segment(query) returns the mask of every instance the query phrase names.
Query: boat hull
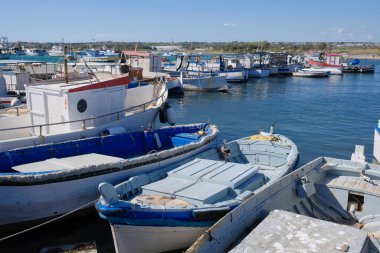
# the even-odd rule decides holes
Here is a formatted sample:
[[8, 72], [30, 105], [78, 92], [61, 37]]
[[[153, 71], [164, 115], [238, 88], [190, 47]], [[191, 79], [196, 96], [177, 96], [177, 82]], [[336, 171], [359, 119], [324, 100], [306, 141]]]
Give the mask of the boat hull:
[[249, 69], [248, 72], [248, 76], [251, 78], [256, 78], [269, 77], [270, 73], [270, 70], [268, 69]]
[[[0, 151], [4, 151], [16, 148], [29, 146], [33, 146], [46, 143], [55, 143], [70, 140], [83, 139], [81, 138], [96, 136], [100, 135], [105, 130], [114, 126], [123, 126], [127, 132], [141, 130], [142, 127], [146, 129], [156, 120], [159, 111], [159, 107], [145, 110], [145, 111], [131, 115], [122, 119], [113, 121], [113, 122], [97, 127], [93, 127], [81, 130], [68, 132], [64, 133], [41, 136], [37, 135], [25, 137], [29, 131], [27, 128], [15, 130], [19, 132], [7, 131], [0, 131]], [[10, 128], [15, 125], [21, 120], [25, 121], [25, 124], [18, 124], [23, 126], [27, 125], [28, 116], [26, 114], [22, 119], [19, 117], [14, 117], [3, 122], [1, 122], [4, 129]]]
[[248, 71], [244, 70], [235, 70], [233, 71], [219, 72], [219, 76], [223, 76], [225, 77], [227, 82], [242, 82], [248, 80]]
[[208, 76], [210, 77], [189, 78], [182, 78], [182, 81], [183, 89], [189, 91], [228, 91], [229, 89], [225, 77], [219, 76]]
[[375, 67], [374, 65], [349, 65], [344, 67], [343, 72], [348, 73], [374, 73]]
[[102, 182], [108, 182], [114, 184], [120, 183], [135, 175], [152, 172], [158, 169], [170, 166], [177, 166], [182, 161], [209, 149], [215, 146], [216, 139], [214, 138], [200, 146], [195, 147], [183, 153], [174, 154], [162, 160], [157, 159], [152, 162], [143, 165], [125, 169], [115, 168], [114, 172], [76, 179], [57, 182], [29, 185], [5, 185], [0, 187], [3, 196], [0, 200], [0, 209], [3, 213], [0, 217], [0, 226], [7, 225], [7, 229], [18, 225], [18, 223], [51, 217], [61, 215], [83, 206], [94, 201], [98, 198], [98, 185]]
[[315, 78], [324, 78], [329, 76], [329, 73], [327, 72], [313, 72], [306, 71], [302, 72], [294, 72], [293, 75], [292, 73], [293, 77], [298, 77]]
[[114, 238], [115, 248], [117, 253], [136, 252], [161, 252], [187, 248], [208, 228], [206, 227], [159, 227], [153, 226], [149, 227], [145, 226], [141, 227], [140, 226], [120, 225], [111, 225], [112, 234]]

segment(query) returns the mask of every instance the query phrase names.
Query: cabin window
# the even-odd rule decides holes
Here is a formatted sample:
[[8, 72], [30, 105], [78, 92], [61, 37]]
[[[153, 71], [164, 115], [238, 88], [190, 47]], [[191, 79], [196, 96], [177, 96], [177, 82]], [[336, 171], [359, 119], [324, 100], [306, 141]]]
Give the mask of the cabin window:
[[87, 108], [87, 103], [85, 99], [80, 99], [77, 104], [77, 110], [81, 113], [85, 112]]

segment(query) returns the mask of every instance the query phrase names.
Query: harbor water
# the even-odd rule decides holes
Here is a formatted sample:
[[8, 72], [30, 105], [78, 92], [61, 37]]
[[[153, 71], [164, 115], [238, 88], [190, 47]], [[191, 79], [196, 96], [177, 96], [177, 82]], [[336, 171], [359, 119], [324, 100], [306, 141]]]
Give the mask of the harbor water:
[[[174, 97], [169, 99], [169, 103], [175, 110], [178, 123], [210, 122], [217, 125], [220, 131], [219, 142], [232, 140], [257, 133], [260, 129], [269, 130], [270, 125], [275, 122], [275, 130], [293, 140], [298, 147], [300, 154], [299, 166], [320, 156], [325, 156], [346, 159], [350, 159], [356, 144], [365, 145], [366, 161], [372, 161], [373, 129], [380, 117], [378, 104], [380, 96], [380, 61], [372, 61], [376, 66], [375, 74], [347, 74], [318, 79], [298, 78], [289, 76], [252, 79], [245, 83], [230, 84], [232, 90], [228, 93], [213, 93], [185, 92], [184, 97]], [[79, 216], [69, 217], [4, 241], [0, 242], [0, 252], [60, 252], [61, 248], [69, 249], [73, 245], [90, 243], [95, 244], [98, 252], [114, 252], [111, 232], [107, 221], [100, 219], [94, 208]], [[0, 231], [1, 237], [8, 235]]]

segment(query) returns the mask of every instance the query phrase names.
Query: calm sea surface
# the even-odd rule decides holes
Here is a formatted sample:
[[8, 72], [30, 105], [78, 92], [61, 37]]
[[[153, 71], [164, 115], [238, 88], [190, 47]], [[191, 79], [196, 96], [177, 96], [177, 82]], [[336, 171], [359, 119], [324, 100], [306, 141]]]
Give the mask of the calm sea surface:
[[[373, 128], [380, 117], [379, 105], [380, 95], [380, 61], [372, 61], [376, 66], [376, 74], [345, 74], [341, 76], [332, 76], [326, 79], [314, 79], [283, 77], [274, 77], [262, 79], [254, 79], [242, 84], [231, 84], [231, 93], [199, 93], [195, 92], [187, 93], [181, 98], [170, 98], [169, 102], [177, 112], [177, 123], [210, 122], [217, 125], [220, 131], [220, 142], [224, 139], [228, 141], [254, 134], [261, 129], [268, 130], [271, 123], [276, 122], [276, 131], [290, 138], [297, 144], [300, 154], [299, 166], [320, 156], [326, 156], [349, 159], [354, 149], [356, 144], [364, 145], [367, 161], [372, 161], [373, 141]], [[112, 236], [107, 222], [100, 219], [94, 210], [85, 215], [65, 219], [58, 223], [46, 226], [14, 238], [0, 244], [0, 252], [60, 252], [57, 248], [63, 245], [95, 241], [98, 252], [113, 252]]]

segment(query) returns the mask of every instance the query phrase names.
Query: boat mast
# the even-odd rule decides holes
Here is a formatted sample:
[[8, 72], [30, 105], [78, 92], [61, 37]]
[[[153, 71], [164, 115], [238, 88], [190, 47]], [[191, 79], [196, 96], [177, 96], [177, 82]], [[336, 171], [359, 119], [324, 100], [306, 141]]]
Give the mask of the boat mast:
[[64, 65], [65, 79], [65, 83], [68, 84], [68, 74], [67, 70], [68, 72], [67, 63], [67, 56], [66, 58], [67, 52], [67, 46], [64, 46]]

